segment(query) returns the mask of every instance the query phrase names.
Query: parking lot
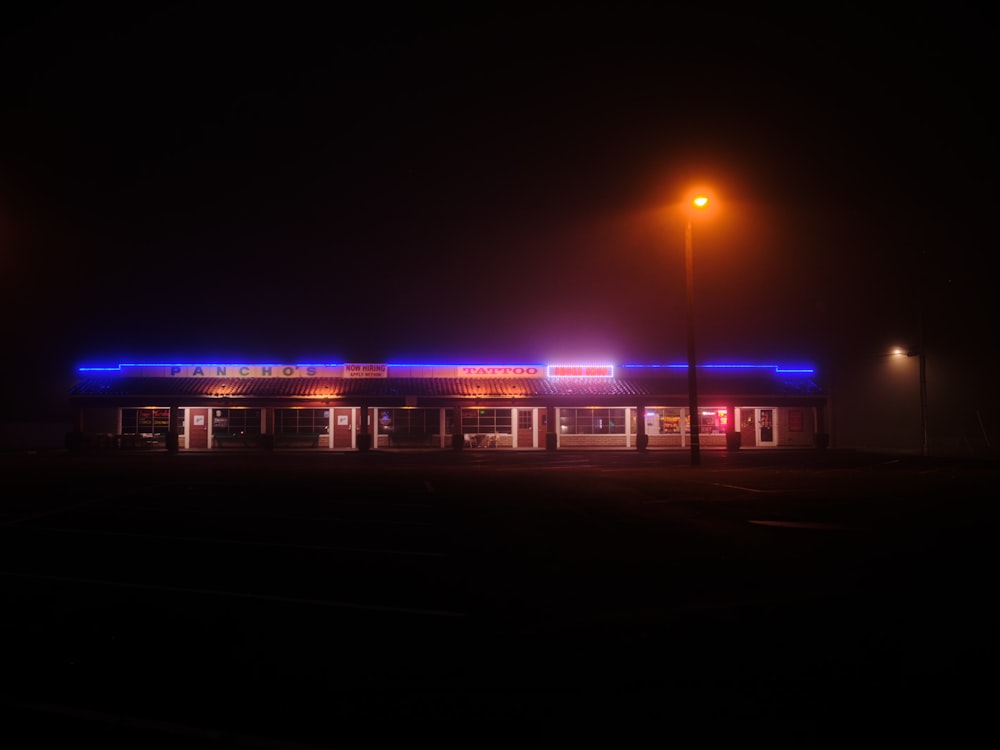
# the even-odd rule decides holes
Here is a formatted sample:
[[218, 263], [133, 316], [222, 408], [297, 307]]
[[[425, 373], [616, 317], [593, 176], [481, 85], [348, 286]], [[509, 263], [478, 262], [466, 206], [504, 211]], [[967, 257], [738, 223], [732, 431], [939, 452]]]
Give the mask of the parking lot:
[[0, 457], [6, 484], [0, 518], [5, 653], [0, 687], [7, 724], [41, 744], [89, 737], [105, 746], [322, 747], [395, 741], [447, 744], [562, 746], [827, 746], [856, 740], [858, 731], [883, 741], [972, 739], [985, 725], [995, 699], [996, 623], [993, 600], [996, 464], [815, 451], [793, 452], [704, 452], [702, 466], [690, 467], [686, 453], [565, 452], [551, 453], [389, 451], [318, 455], [277, 451], [224, 456], [131, 452], [20, 454]]

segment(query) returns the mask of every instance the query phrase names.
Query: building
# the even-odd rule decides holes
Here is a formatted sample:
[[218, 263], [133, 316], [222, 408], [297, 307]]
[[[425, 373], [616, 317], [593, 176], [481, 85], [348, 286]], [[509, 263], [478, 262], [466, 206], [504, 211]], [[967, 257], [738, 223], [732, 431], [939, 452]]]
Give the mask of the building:
[[[554, 365], [340, 363], [336, 364], [121, 364], [111, 367], [81, 367], [70, 397], [74, 422], [70, 447], [162, 448], [179, 451], [277, 449], [345, 451], [406, 448], [546, 450], [573, 449], [686, 449], [691, 444], [687, 365], [558, 364]], [[813, 368], [749, 365], [699, 365], [697, 426], [701, 448], [824, 448], [828, 441], [828, 397], [816, 382]]]

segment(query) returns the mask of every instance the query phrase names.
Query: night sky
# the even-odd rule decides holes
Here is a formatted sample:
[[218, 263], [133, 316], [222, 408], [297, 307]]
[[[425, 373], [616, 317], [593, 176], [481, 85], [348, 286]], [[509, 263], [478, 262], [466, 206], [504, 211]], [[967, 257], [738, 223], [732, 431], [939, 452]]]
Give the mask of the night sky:
[[867, 367], [893, 344], [916, 344], [924, 310], [926, 351], [940, 390], [978, 395], [983, 410], [998, 361], [995, 250], [996, 87], [988, 54], [995, 32], [984, 11], [954, 5], [849, 13], [838, 6], [791, 16], [783, 4], [695, 5], [605, 3], [373, 5], [364, 11], [337, 4], [47, 4], [11, 12], [0, 23], [0, 277], [5, 345], [4, 420], [39, 414], [43, 401], [61, 408], [75, 366], [130, 361], [624, 363], [685, 361], [683, 198], [695, 184], [712, 188], [715, 212], [694, 220], [698, 360], [806, 363], [825, 373]]

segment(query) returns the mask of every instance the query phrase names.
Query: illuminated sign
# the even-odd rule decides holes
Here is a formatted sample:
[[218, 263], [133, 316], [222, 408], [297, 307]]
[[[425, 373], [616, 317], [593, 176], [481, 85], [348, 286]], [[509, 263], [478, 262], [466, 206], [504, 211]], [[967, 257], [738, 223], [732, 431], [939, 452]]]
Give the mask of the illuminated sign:
[[472, 365], [470, 366], [460, 366], [457, 371], [459, 377], [534, 377], [539, 375], [539, 368], [536, 366], [514, 366], [510, 365], [502, 366]]
[[[449, 377], [472, 378], [615, 378], [615, 366], [608, 364], [525, 365], [399, 364], [371, 363], [301, 363], [297, 364], [195, 363], [181, 361], [174, 363], [126, 363], [105, 367], [78, 367], [82, 374], [118, 375], [136, 377], [253, 379], [258, 378], [286, 379], [291, 378], [337, 378], [370, 379], [395, 377], [418, 378], [445, 378]], [[749, 372], [769, 372], [783, 376], [815, 374], [810, 367], [786, 367], [769, 364], [699, 364], [699, 370], [727, 370]], [[619, 364], [627, 376], [687, 369], [687, 364]]]
[[572, 377], [577, 378], [581, 377], [610, 378], [614, 378], [614, 369], [613, 365], [550, 365], [548, 368], [548, 377], [554, 378], [567, 377]]
[[384, 363], [344, 363], [344, 378], [363, 379], [388, 378], [388, 365]]
[[287, 378], [316, 377], [319, 369], [315, 366], [279, 365], [192, 365], [190, 366], [170, 366], [168, 371], [169, 377], [214, 378]]

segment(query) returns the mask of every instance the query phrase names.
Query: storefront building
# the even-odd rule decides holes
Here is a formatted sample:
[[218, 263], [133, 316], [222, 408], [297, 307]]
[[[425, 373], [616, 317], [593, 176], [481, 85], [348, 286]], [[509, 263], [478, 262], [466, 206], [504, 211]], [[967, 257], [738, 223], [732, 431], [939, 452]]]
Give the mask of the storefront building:
[[[686, 449], [691, 443], [687, 366], [586, 364], [486, 365], [354, 363], [332, 364], [187, 364], [132, 364], [81, 368], [69, 398], [75, 418], [70, 447], [159, 448], [180, 451], [276, 449], [326, 451], [405, 449], [445, 450]], [[785, 368], [773, 365], [707, 365], [698, 367], [699, 400], [696, 418], [701, 448], [801, 448], [826, 447], [829, 400], [809, 367]]]

